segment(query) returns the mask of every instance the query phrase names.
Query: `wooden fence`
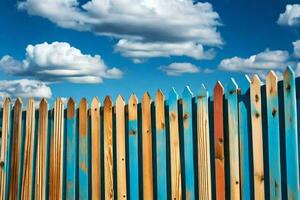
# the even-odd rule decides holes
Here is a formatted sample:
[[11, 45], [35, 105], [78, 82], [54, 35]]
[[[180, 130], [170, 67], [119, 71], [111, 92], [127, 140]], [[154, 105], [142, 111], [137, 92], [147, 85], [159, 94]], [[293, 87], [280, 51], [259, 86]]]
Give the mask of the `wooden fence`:
[[28, 100], [26, 110], [22, 111], [22, 101], [18, 98], [12, 107], [9, 97], [6, 99], [0, 114], [2, 131], [0, 162], [0, 199], [148, 199], [171, 200], [190, 199], [300, 199], [299, 174], [299, 155], [298, 141], [300, 105], [300, 80], [296, 79], [293, 70], [288, 67], [284, 73], [283, 81], [279, 81], [275, 73], [271, 71], [266, 78], [266, 82], [264, 86], [256, 74], [251, 81], [246, 77], [245, 88], [240, 88], [232, 78], [225, 88], [218, 81], [210, 97], [204, 85], [200, 85], [196, 93], [192, 93], [189, 87], [185, 88], [180, 99], [173, 88], [166, 97], [159, 89], [153, 101], [148, 93], [144, 94], [140, 104], [135, 94], [131, 95], [127, 105], [120, 95], [114, 103], [109, 96], [105, 98], [104, 104], [100, 106], [100, 102], [96, 96], [89, 106], [84, 97], [77, 107], [73, 99], [69, 99], [65, 109], [61, 99], [56, 100], [52, 110], [44, 98], [36, 111], [33, 98]]

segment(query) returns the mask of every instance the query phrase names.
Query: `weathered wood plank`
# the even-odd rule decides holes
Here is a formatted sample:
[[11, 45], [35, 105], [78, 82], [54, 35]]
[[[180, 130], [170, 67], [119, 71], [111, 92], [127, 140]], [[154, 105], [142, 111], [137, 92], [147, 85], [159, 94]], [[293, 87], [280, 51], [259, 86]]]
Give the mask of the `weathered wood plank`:
[[73, 98], [69, 98], [67, 105], [66, 132], [66, 141], [67, 139], [66, 148], [66, 199], [74, 200], [76, 199], [76, 195], [77, 167], [78, 145], [77, 146], [78, 136], [75, 131], [76, 121], [75, 117], [76, 115], [75, 102]]
[[171, 169], [171, 195], [173, 200], [181, 200], [182, 198], [181, 168], [180, 159], [180, 149], [179, 136], [178, 115], [178, 96], [174, 88], [172, 88], [169, 94], [169, 100], [168, 98], [169, 108], [169, 113], [170, 145], [170, 155], [171, 163], [170, 161]]
[[198, 183], [199, 199], [203, 199], [210, 200], [212, 199], [212, 190], [211, 173], [210, 150], [209, 124], [208, 101], [208, 93], [204, 85], [202, 83], [198, 94], [196, 103], [197, 103], [197, 140], [198, 146], [197, 144], [198, 150]]
[[45, 193], [46, 195], [46, 184], [47, 186], [46, 177], [46, 166], [47, 152], [48, 134], [48, 104], [46, 100], [47, 99], [42, 99], [39, 106], [39, 120], [38, 129], [37, 150], [37, 160], [36, 169], [35, 190], [35, 199], [41, 199], [39, 200], [46, 199]]
[[49, 185], [49, 199], [51, 200], [58, 199], [62, 199], [63, 187], [63, 133], [63, 126], [64, 122], [62, 121], [64, 120], [63, 113], [64, 115], [63, 108], [63, 102], [61, 98], [57, 98], [54, 104], [54, 109], [53, 113], [54, 117], [53, 126], [53, 130], [51, 130], [50, 154], [50, 162]]
[[284, 73], [283, 85], [284, 87], [284, 112], [285, 125], [286, 159], [287, 181], [287, 187], [288, 199], [300, 199], [300, 193], [299, 172], [298, 141], [297, 124], [296, 91], [295, 78], [295, 74], [291, 67], [287, 67]]
[[150, 200], [154, 198], [153, 193], [153, 171], [152, 144], [152, 138], [151, 117], [151, 99], [149, 93], [146, 92], [143, 96], [142, 101], [142, 141], [143, 173], [143, 196], [145, 200]]
[[216, 198], [217, 200], [221, 200], [225, 199], [226, 195], [225, 182], [225, 156], [224, 151], [225, 153], [224, 144], [224, 134], [223, 103], [223, 99], [224, 89], [221, 83], [221, 82], [218, 81], [215, 86], [214, 89], [214, 136], [215, 166], [215, 170], [216, 194]]
[[252, 137], [253, 157], [254, 191], [254, 198], [257, 199], [264, 199], [265, 197], [264, 180], [265, 176], [264, 173], [264, 169], [263, 142], [262, 122], [261, 99], [261, 82], [258, 76], [254, 75], [251, 81], [250, 92], [251, 117], [252, 131]]
[[192, 109], [192, 101], [193, 95], [189, 87], [187, 86], [184, 90], [182, 95], [183, 123], [183, 131], [184, 149], [184, 153], [185, 175], [185, 182], [186, 192], [185, 190], [186, 199], [190, 200], [195, 199], [195, 178], [194, 159], [194, 155], [193, 130]]
[[89, 174], [89, 167], [88, 154], [89, 150], [88, 133], [88, 104], [86, 99], [84, 98], [83, 97], [79, 104], [79, 181], [80, 185], [79, 190], [79, 198], [82, 199], [89, 199], [89, 191], [90, 187]]
[[167, 198], [167, 168], [166, 163], [167, 165], [166, 150], [166, 141], [165, 120], [165, 111], [164, 96], [161, 90], [158, 90], [156, 94], [155, 103], [155, 117], [156, 123], [155, 121], [156, 127], [156, 149], [157, 179], [157, 199], [166, 200]]
[[251, 121], [250, 100], [250, 85], [251, 81], [247, 75], [245, 75], [245, 77], [241, 80], [244, 81], [243, 88], [241, 88], [241, 93], [238, 98], [239, 99], [238, 103], [239, 131], [239, 137], [240, 171], [240, 183], [241, 187], [240, 190], [241, 194], [240, 195], [242, 200], [250, 200], [252, 195], [250, 185], [250, 167], [249, 158], [250, 154], [249, 149], [249, 134], [251, 134], [251, 131], [249, 129], [251, 125]]
[[33, 182], [32, 178], [33, 174], [33, 165], [34, 167], [33, 158], [33, 154], [35, 139], [34, 135], [35, 131], [35, 105], [34, 99], [30, 98], [27, 103], [26, 118], [26, 129], [25, 138], [24, 155], [22, 183], [22, 189], [21, 198], [24, 199], [31, 199], [33, 194], [32, 193]]
[[7, 181], [9, 174], [7, 174], [8, 165], [7, 161], [8, 147], [9, 138], [10, 130], [11, 116], [10, 99], [6, 98], [3, 105], [3, 113], [2, 132], [1, 145], [0, 164], [0, 186], [1, 184], [0, 191], [0, 197], [1, 199], [5, 199], [6, 195], [8, 192], [9, 185], [7, 185]]
[[122, 96], [121, 98], [120, 94], [117, 98], [116, 103], [115, 109], [116, 115], [116, 142], [117, 162], [117, 181], [118, 185], [117, 187], [118, 195], [118, 199], [127, 199], [127, 195], [126, 172], [126, 152], [125, 139], [126, 141], [125, 132], [125, 103]]
[[130, 97], [128, 105], [128, 142], [129, 148], [128, 146], [129, 154], [129, 181], [130, 189], [129, 191], [130, 199], [134, 200], [138, 200], [139, 198], [139, 166], [138, 145], [138, 114], [137, 110], [138, 102], [137, 96], [133, 94]]
[[269, 166], [273, 166], [269, 170], [269, 181], [270, 195], [270, 199], [281, 199], [282, 194], [281, 185], [281, 173], [280, 150], [279, 120], [278, 95], [277, 76], [272, 70], [266, 77], [266, 86], [267, 108], [268, 134], [268, 148]]
[[91, 175], [92, 193], [92, 199], [97, 200], [101, 200], [101, 153], [100, 148], [101, 150], [101, 142], [100, 123], [101, 123], [100, 116], [100, 103], [97, 97], [94, 97], [94, 98], [91, 105], [91, 169], [92, 177]]
[[105, 194], [105, 199], [114, 199], [114, 188], [113, 159], [113, 146], [112, 117], [112, 104], [111, 97], [107, 96], [104, 101], [104, 168]]
[[235, 200], [240, 199], [240, 184], [239, 153], [239, 139], [238, 118], [238, 108], [237, 95], [238, 87], [233, 78], [232, 78], [227, 86], [227, 90], [226, 95], [228, 102], [228, 123], [229, 145], [229, 152], [230, 180], [230, 199]]

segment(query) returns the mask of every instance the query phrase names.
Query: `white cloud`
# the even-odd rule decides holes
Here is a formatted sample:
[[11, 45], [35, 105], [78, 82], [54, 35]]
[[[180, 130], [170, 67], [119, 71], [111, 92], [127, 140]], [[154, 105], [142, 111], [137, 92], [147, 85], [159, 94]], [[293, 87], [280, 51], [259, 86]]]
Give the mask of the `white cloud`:
[[[168, 56], [188, 56], [197, 59], [202, 59], [207, 57], [203, 53], [203, 46], [213, 47], [222, 45], [223, 41], [216, 27], [220, 26], [218, 13], [214, 11], [210, 3], [204, 3], [200, 2], [196, 3], [191, 0], [113, 0], [91, 0], [81, 6], [77, 0], [26, 0], [18, 4], [18, 9], [25, 10], [31, 15], [37, 15], [48, 19], [59, 26], [64, 28], [68, 28], [80, 31], [87, 31], [92, 32], [98, 35], [111, 36], [120, 40], [117, 44], [116, 49], [124, 55], [133, 59], [137, 59], [141, 60], [153, 57]], [[192, 51], [191, 53], [180, 49], [182, 44], [189, 45], [188, 50]], [[157, 47], [161, 47], [164, 51], [157, 51]], [[168, 48], [171, 44], [175, 47], [172, 49]]]
[[287, 51], [277, 50], [273, 50], [266, 49], [265, 51], [251, 56], [248, 58], [241, 58], [236, 56], [232, 58], [223, 59], [220, 63], [219, 66], [220, 69], [228, 71], [237, 71], [249, 73], [259, 73], [265, 70], [278, 69], [283, 69], [288, 65], [289, 61], [289, 54]]
[[294, 55], [296, 58], [300, 58], [300, 40], [296, 40], [298, 41], [293, 42]]
[[300, 4], [296, 4], [292, 5], [288, 4], [287, 6], [286, 4], [286, 9], [284, 13], [281, 13], [277, 22], [277, 23], [281, 25], [294, 26], [299, 26], [300, 24]]
[[38, 99], [45, 98], [51, 98], [52, 94], [51, 88], [49, 87], [43, 82], [35, 80], [21, 79], [17, 80], [1, 80], [0, 83], [0, 102], [4, 102], [3, 101], [5, 97], [10, 97], [13, 102], [16, 98], [20, 97], [25, 98], [34, 97]]
[[75, 48], [64, 42], [54, 42], [50, 44], [45, 43], [34, 45], [27, 45], [25, 58], [23, 61], [19, 61], [8, 55], [4, 56], [0, 61], [0, 67], [9, 74], [30, 77], [48, 82], [61, 81], [66, 81], [78, 83], [97, 83], [102, 82], [103, 78], [119, 78], [122, 76], [122, 72], [116, 68], [108, 68], [102, 59], [99, 55], [92, 56], [86, 54], [82, 54], [80, 50]]
[[211, 71], [210, 69], [206, 68], [207, 69], [202, 69], [190, 63], [172, 63], [167, 66], [161, 66], [159, 69], [165, 72], [167, 75], [172, 76], [179, 76], [183, 74], [190, 74], [202, 72], [205, 73], [210, 73]]

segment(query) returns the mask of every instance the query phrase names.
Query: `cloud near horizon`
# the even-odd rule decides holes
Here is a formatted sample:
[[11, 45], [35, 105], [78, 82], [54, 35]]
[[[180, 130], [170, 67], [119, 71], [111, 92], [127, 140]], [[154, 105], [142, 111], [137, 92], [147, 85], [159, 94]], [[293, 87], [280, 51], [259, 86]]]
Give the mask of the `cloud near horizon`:
[[191, 74], [203, 72], [204, 73], [209, 73], [213, 71], [207, 68], [203, 69], [191, 63], [184, 62], [182, 63], [178, 63], [174, 62], [176, 63], [172, 63], [166, 66], [163, 66], [159, 67], [159, 69], [167, 74], [167, 75], [172, 76], [179, 76], [185, 74]]
[[8, 74], [16, 76], [33, 78], [50, 83], [64, 81], [75, 83], [85, 83], [90, 84], [102, 82], [104, 78], [111, 79], [117, 79], [122, 77], [123, 72], [116, 68], [108, 68], [102, 59], [99, 55], [92, 56], [86, 54], [82, 54], [80, 50], [65, 42], [54, 42], [49, 44], [45, 42], [37, 45], [28, 45], [26, 49], [25, 59], [21, 61], [17, 60], [9, 55], [3, 56], [0, 60], [0, 68], [4, 70]]
[[217, 29], [221, 24], [218, 13], [214, 11], [211, 3], [194, 2], [191, 0], [182, 1], [182, 0], [116, 0], [91, 0], [81, 6], [78, 0], [27, 0], [18, 3], [18, 9], [27, 11], [28, 14], [46, 18], [60, 27], [81, 31], [93, 32], [97, 35], [108, 36], [119, 40], [114, 48], [124, 56], [132, 59], [136, 62], [141, 62], [148, 58], [157, 57], [182, 56], [187, 56], [196, 59], [212, 59], [211, 49], [223, 45], [223, 41], [220, 34]]

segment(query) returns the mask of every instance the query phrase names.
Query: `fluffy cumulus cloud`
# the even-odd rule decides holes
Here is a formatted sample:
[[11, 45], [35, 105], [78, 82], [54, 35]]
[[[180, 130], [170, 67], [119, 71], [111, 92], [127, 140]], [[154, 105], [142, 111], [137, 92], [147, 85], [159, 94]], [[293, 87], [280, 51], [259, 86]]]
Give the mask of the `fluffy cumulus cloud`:
[[212, 57], [211, 51], [206, 52], [205, 48], [213, 48], [224, 44], [220, 35], [217, 29], [220, 20], [218, 13], [214, 11], [211, 3], [204, 3], [200, 2], [196, 3], [191, 0], [122, 0], [91, 0], [82, 5], [76, 0], [26, 0], [18, 4], [18, 9], [27, 11], [31, 15], [41, 16], [64, 28], [68, 28], [80, 31], [87, 31], [92, 32], [98, 35], [110, 36], [119, 39], [116, 46], [116, 50], [126, 57], [141, 61], [145, 59], [153, 57], [180, 56], [186, 56], [198, 59], [208, 59]]
[[98, 54], [94, 56], [83, 54], [80, 50], [73, 47], [69, 44], [64, 42], [54, 42], [50, 44], [45, 43], [34, 45], [28, 45], [26, 49], [25, 59], [22, 62], [8, 55], [4, 56], [0, 61], [0, 68], [9, 74], [30, 77], [48, 82], [67, 81], [77, 83], [97, 83], [102, 82], [103, 78], [119, 78], [122, 76], [122, 72], [116, 68], [108, 68], [102, 59]]
[[273, 50], [266, 49], [265, 51], [251, 56], [247, 58], [234, 57], [230, 58], [224, 59], [220, 62], [219, 67], [220, 69], [230, 71], [237, 71], [249, 73], [259, 73], [265, 70], [276, 69], [278, 70], [283, 69], [289, 64], [289, 60], [290, 56], [288, 52], [287, 51], [277, 50]]
[[13, 101], [18, 97], [26, 98], [30, 97], [34, 97], [38, 99], [45, 98], [51, 98], [52, 94], [50, 87], [49, 87], [43, 82], [35, 80], [23, 79], [19, 79], [21, 80], [1, 80], [0, 83], [0, 103], [2, 103], [3, 102], [5, 97], [10, 97]]
[[300, 4], [296, 4], [292, 5], [288, 4], [284, 13], [281, 13], [278, 19], [277, 23], [281, 25], [292, 26], [299, 26], [300, 24]]
[[206, 73], [208, 73], [212, 71], [208, 69], [202, 69], [190, 63], [172, 63], [166, 66], [161, 66], [159, 69], [165, 72], [167, 75], [172, 76], [179, 76], [183, 74], [192, 74], [201, 72]]
[[298, 41], [293, 42], [294, 55], [296, 58], [300, 58], [300, 40], [296, 40]]

